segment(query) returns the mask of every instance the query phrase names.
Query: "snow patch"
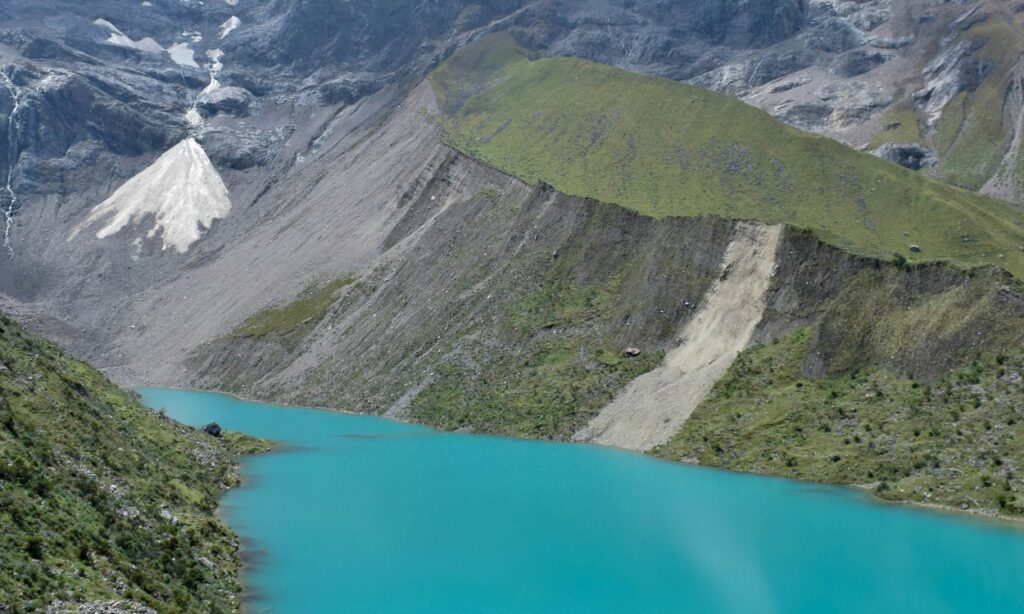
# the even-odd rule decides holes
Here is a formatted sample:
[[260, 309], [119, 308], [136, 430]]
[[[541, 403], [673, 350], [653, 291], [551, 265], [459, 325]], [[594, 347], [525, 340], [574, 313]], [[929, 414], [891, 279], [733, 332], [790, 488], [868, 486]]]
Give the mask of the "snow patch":
[[220, 26], [220, 31], [219, 38], [223, 39], [240, 26], [242, 21], [236, 16], [232, 16]]
[[209, 95], [215, 92], [221, 88], [221, 84], [217, 78], [218, 75], [223, 68], [223, 64], [220, 60], [224, 57], [224, 52], [219, 49], [207, 50], [206, 55], [210, 62], [208, 66], [210, 77], [210, 81], [200, 95]]
[[199, 68], [198, 64], [194, 58], [194, 52], [189, 46], [188, 42], [182, 42], [169, 47], [167, 51], [173, 61], [180, 66]]
[[96, 237], [102, 239], [116, 234], [128, 224], [137, 225], [150, 215], [155, 216], [155, 223], [146, 236], [150, 238], [161, 235], [164, 250], [171, 246], [182, 254], [211, 226], [213, 221], [227, 216], [231, 207], [228, 191], [219, 174], [198, 142], [191, 137], [182, 141], [159, 157], [155, 162], [125, 183], [103, 202], [92, 209], [86, 220], [73, 231], [69, 240], [74, 238], [80, 230], [108, 217], [107, 224], [96, 233]]
[[165, 49], [152, 38], [146, 37], [136, 41], [123, 33], [122, 31], [107, 20], [100, 18], [92, 22], [96, 25], [107, 29], [110, 33], [105, 42], [117, 46], [134, 49], [149, 53], [162, 53]]
[[230, 6], [237, 6], [238, 2], [238, 0], [225, 0], [225, 3]]

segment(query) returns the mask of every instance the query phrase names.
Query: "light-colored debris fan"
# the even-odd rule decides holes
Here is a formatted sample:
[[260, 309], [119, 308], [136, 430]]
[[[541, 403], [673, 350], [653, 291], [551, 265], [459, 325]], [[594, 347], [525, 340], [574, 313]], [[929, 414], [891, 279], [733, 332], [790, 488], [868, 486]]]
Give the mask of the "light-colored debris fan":
[[146, 236], [150, 238], [160, 235], [164, 249], [172, 247], [182, 254], [212, 225], [214, 220], [226, 217], [231, 207], [228, 190], [216, 169], [199, 143], [194, 138], [187, 138], [162, 155], [148, 167], [124, 184], [102, 203], [93, 208], [86, 220], [73, 231], [71, 239], [82, 229], [102, 220], [107, 222], [95, 235], [100, 239], [114, 235], [129, 224], [138, 225], [149, 215], [155, 216], [154, 224]]

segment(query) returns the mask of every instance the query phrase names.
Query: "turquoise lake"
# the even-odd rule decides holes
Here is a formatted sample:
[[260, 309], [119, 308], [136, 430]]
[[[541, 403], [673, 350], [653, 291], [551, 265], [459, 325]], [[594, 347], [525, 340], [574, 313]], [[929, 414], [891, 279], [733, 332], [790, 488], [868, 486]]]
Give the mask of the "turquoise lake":
[[247, 562], [248, 612], [867, 612], [1024, 612], [1024, 530], [953, 515], [876, 503], [856, 491], [684, 466], [605, 448], [444, 433], [383, 419], [246, 402], [219, 394], [141, 388], [146, 404], [196, 427], [215, 420], [225, 428], [273, 439], [287, 449], [244, 460], [245, 485], [225, 495], [222, 516], [245, 540]]

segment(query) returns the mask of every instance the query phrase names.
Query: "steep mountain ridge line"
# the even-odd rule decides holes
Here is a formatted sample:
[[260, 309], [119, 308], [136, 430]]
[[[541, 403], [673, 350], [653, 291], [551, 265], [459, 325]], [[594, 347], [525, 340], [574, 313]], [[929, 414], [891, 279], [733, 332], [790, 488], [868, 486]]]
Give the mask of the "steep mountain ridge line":
[[783, 227], [741, 222], [735, 226], [734, 235], [725, 252], [719, 277], [701, 302], [698, 310], [681, 331], [679, 345], [667, 351], [663, 363], [653, 370], [635, 379], [610, 403], [582, 429], [573, 435], [573, 439], [641, 451], [666, 443], [681, 427], [749, 343], [763, 315], [770, 280], [776, 266], [776, 255]]
[[[748, 99], [734, 84], [768, 93], [756, 104], [777, 116], [774, 105], [791, 99], [797, 107], [807, 95], [854, 121], [876, 122], [883, 106], [846, 114], [844, 105], [861, 103], [845, 89], [820, 86], [839, 77], [833, 68], [859, 63], [857, 52], [881, 43], [880, 53], [929, 58], [928, 45], [950, 33], [944, 30], [966, 6], [880, 0], [857, 3], [787, 1], [783, 7], [767, 0], [744, 3], [635, 3], [582, 0], [489, 3], [476, 7], [459, 1], [344, 4], [314, 0], [282, 0], [272, 3], [155, 3], [149, 7], [114, 1], [18, 0], [6, 5], [0, 59], [16, 90], [14, 97], [0, 87], [0, 113], [10, 112], [14, 98], [23, 98], [12, 186], [19, 196], [11, 240], [17, 260], [0, 259], [0, 288], [9, 307], [31, 325], [105, 368], [116, 369], [120, 381], [144, 381], [128, 365], [144, 325], [164, 330], [177, 303], [203, 321], [196, 333], [200, 342], [225, 331], [206, 322], [223, 318], [237, 324], [254, 308], [290, 299], [310, 283], [339, 278], [367, 262], [301, 263], [319, 278], [272, 273], [280, 283], [271, 287], [243, 274], [259, 265], [276, 271], [282, 264], [238, 257], [237, 246], [256, 236], [268, 246], [283, 217], [302, 208], [306, 196], [328, 208], [344, 189], [315, 190], [332, 176], [333, 157], [354, 144], [344, 134], [363, 136], [366, 117], [399, 102], [396, 93], [455, 48], [492, 30], [508, 32], [535, 55], [573, 55], [680, 80], [709, 76], [701, 84]], [[199, 58], [220, 48], [230, 60], [216, 76], [223, 88], [240, 88], [250, 94], [199, 106], [204, 122], [200, 141], [232, 194], [231, 216], [216, 222], [183, 258], [143, 235], [125, 230], [100, 242], [84, 232], [70, 244], [52, 239], [67, 236], [89, 211], [189, 132], [185, 105], [210, 84], [209, 70], [176, 65], [167, 54], [151, 54], [108, 43], [111, 32], [94, 21], [106, 18], [134, 41], [149, 36], [165, 47], [186, 42]], [[198, 282], [199, 292], [178, 281], [224, 257], [232, 261], [221, 275], [240, 273], [238, 302], [207, 291], [208, 282]], [[856, 78], [890, 82], [884, 71], [908, 60], [897, 56]], [[931, 248], [916, 237], [893, 237], [900, 246]], [[220, 27], [234, 15], [242, 24], [222, 40]], [[206, 319], [192, 306], [209, 302], [218, 315]], [[380, 26], [408, 28], [408, 36], [398, 41]], [[152, 329], [144, 342], [158, 349], [160, 337], [175, 338]], [[176, 352], [169, 349], [160, 369], [171, 370]], [[920, 41], [904, 41], [906, 28], [920, 32]], [[969, 38], [983, 44], [985, 32], [974, 30]], [[844, 49], [818, 49], [833, 41]], [[388, 19], [375, 19], [384, 9], [393, 13]], [[994, 258], [1013, 249], [992, 250]], [[144, 323], [154, 309], [161, 314]]]
[[[19, 0], [8, 5], [1, 58], [27, 104], [21, 113], [17, 168], [9, 164], [18, 198], [12, 247], [23, 253], [24, 265], [0, 261], [0, 287], [17, 301], [32, 302], [50, 286], [25, 281], [33, 270], [62, 270], [60, 262], [105, 251], [96, 245], [69, 253], [45, 240], [50, 233], [65, 231], [159, 153], [190, 134], [182, 106], [209, 85], [209, 71], [176, 64], [165, 54], [153, 54], [110, 43], [110, 30], [95, 23], [109, 17], [132, 39], [157, 38], [163, 48], [184, 42], [201, 58], [219, 49], [232, 59], [216, 77], [225, 88], [249, 93], [203, 105], [202, 144], [231, 188], [236, 207], [228, 225], [249, 229], [278, 202], [263, 202], [267, 190], [317, 149], [316, 135], [324, 119], [388, 86], [409, 84], [459, 45], [492, 31], [508, 32], [537, 54], [578, 56], [677, 80], [698, 80], [700, 85], [743, 98], [802, 128], [798, 108], [825, 107], [859, 125], [899, 124], [879, 115], [886, 106], [853, 87], [841, 73], [853, 64], [871, 69], [851, 79], [879, 81], [896, 104], [917, 105], [904, 91], [925, 84], [914, 58], [939, 54], [941, 38], [964, 39], [974, 49], [956, 75], [982, 74], [987, 63], [1006, 37], [987, 37], [983, 27], [1001, 20], [1013, 25], [1023, 18], [1002, 2], [987, 0], [970, 20], [956, 20], [972, 7], [907, 0], [848, 3], [799, 1], [634, 3], [619, 0], [507, 1], [482, 5], [459, 1], [344, 4], [315, 0], [229, 5], [220, 2], [129, 6], [113, 1]], [[233, 16], [243, 24], [222, 40], [222, 25]], [[975, 84], [969, 79], [953, 83], [969, 98]], [[408, 28], [408, 36], [397, 40], [383, 26]], [[160, 260], [144, 244], [139, 260]], [[124, 126], [130, 126], [137, 138], [124, 139]], [[1001, 63], [992, 73], [1001, 80], [1005, 68]], [[0, 90], [0, 105], [7, 109], [6, 92]], [[321, 57], [320, 66], [310, 64], [309, 57]], [[211, 252], [223, 244], [214, 239]], [[860, 146], [861, 137], [846, 142]]]
[[441, 101], [460, 100], [461, 91], [449, 91], [462, 73], [477, 92], [445, 115], [448, 142], [459, 150], [531, 183], [543, 181], [564, 192], [611, 202], [654, 216], [716, 214], [812, 229], [828, 242], [867, 256], [889, 258], [894, 252], [911, 261], [941, 260], [968, 266], [991, 264], [1024, 275], [1024, 215], [1003, 202], [955, 188], [834, 142], [790, 128], [745, 104], [700, 88], [573, 59], [530, 59], [526, 53], [509, 53], [506, 44], [485, 40], [459, 50], [431, 79]]

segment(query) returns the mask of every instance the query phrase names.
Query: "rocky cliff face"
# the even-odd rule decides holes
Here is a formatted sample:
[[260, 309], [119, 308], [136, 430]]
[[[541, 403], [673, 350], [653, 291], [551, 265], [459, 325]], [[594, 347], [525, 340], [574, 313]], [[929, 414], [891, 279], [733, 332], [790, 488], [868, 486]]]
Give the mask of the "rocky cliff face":
[[[1012, 196], [1017, 184], [1016, 80], [989, 84], [1017, 64], [1013, 39], [1002, 36], [1020, 17], [994, 0], [971, 7], [900, 2], [690, 2], [564, 1], [344, 3], [325, 0], [278, 0], [270, 3], [161, 1], [138, 3], [48, 1], [6, 3], [0, 39], [0, 195], [6, 256], [0, 259], [0, 285], [10, 308], [107, 367], [125, 364], [135, 355], [118, 340], [180, 321], [184, 312], [204, 322], [168, 344], [169, 356], [223, 332], [263, 305], [294, 296], [318, 273], [334, 277], [360, 270], [385, 250], [371, 241], [398, 222], [400, 200], [445, 159], [435, 128], [416, 117], [434, 102], [415, 96], [402, 103], [403, 90], [454, 47], [489, 31], [505, 30], [542, 53], [577, 55], [675, 79], [687, 79], [736, 95], [795, 123], [859, 144], [890, 137], [905, 146], [882, 147], [892, 158], [932, 170], [999, 168], [985, 189]], [[173, 193], [159, 182], [189, 175], [189, 169], [158, 161], [190, 138], [214, 166], [210, 180], [183, 192], [190, 197], [222, 182], [230, 200], [211, 210], [111, 206], [111, 196], [133, 178], [146, 177], [143, 193]], [[980, 140], [974, 114], [989, 103], [988, 91], [1000, 92], [1002, 139]], [[232, 277], [238, 293], [227, 297], [211, 282], [196, 282], [204, 275]], [[182, 249], [166, 249], [167, 228], [176, 227]], [[343, 246], [332, 248], [323, 238], [328, 227]], [[978, 146], [1005, 143], [1005, 152]], [[309, 272], [295, 277], [296, 265]]]
[[[689, 81], [739, 97], [794, 125], [820, 132], [962, 185], [1015, 200], [1020, 192], [1019, 151], [1021, 16], [1012, 4], [991, 0], [972, 5], [904, 0], [853, 2], [736, 0], [637, 3], [625, 0], [537, 0], [356, 3], [321, 0], [202, 2], [162, 0], [144, 3], [47, 1], [5, 3], [0, 36], [0, 201], [6, 257], [0, 268], [0, 288], [16, 300], [31, 302], [75, 260], [104, 259], [112, 249], [150, 253], [149, 238], [121, 233], [98, 245], [82, 234], [69, 244], [61, 240], [114, 191], [177, 144], [194, 137], [222, 175], [234, 207], [229, 232], [247, 233], [290, 197], [274, 190], [333, 137], [343, 114], [361, 104], [362, 113], [386, 112], [397, 87], [407, 87], [456, 47], [485, 33], [503, 29], [540, 53], [579, 56], [641, 72]], [[146, 262], [146, 283], [177, 273], [182, 265]], [[143, 283], [121, 279], [134, 288]], [[197, 233], [210, 228], [197, 222]]]

